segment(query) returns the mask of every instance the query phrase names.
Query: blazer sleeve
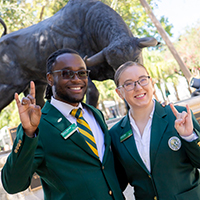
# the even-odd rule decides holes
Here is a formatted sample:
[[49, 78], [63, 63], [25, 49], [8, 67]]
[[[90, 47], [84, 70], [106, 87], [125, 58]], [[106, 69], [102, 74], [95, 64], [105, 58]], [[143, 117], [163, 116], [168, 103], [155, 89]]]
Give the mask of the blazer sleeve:
[[187, 142], [186, 140], [182, 139], [182, 142], [186, 151], [186, 152], [194, 167], [200, 168], [200, 126], [198, 122], [192, 112], [192, 118], [193, 122], [194, 130], [198, 137], [197, 139], [191, 142]]
[[37, 165], [35, 164], [33, 168], [35, 151], [36, 150], [39, 136], [38, 136], [34, 138], [30, 138], [25, 134], [21, 125], [18, 128], [16, 138], [14, 142], [12, 151], [8, 157], [6, 162], [1, 172], [1, 178], [4, 189], [9, 193], [12, 194], [22, 191], [23, 191], [28, 188], [31, 182], [31, 179]]

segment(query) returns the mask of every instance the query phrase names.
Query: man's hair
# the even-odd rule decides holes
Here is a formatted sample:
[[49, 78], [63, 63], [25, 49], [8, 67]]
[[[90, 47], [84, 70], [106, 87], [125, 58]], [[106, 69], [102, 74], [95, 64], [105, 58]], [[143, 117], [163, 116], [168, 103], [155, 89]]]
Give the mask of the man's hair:
[[[55, 63], [57, 57], [61, 55], [67, 53], [80, 55], [79, 54], [78, 52], [74, 50], [69, 48], [64, 48], [66, 49], [60, 49], [52, 53], [48, 58], [46, 62], [46, 65], [47, 73], [52, 73], [53, 64]], [[53, 95], [52, 90], [52, 88], [49, 84], [46, 89], [45, 98], [48, 100], [50, 100]]]
[[66, 48], [64, 49], [60, 49], [52, 53], [48, 58], [46, 63], [47, 73], [51, 73], [52, 71], [53, 65], [55, 62], [57, 57], [61, 55], [66, 53], [75, 54], [79, 55], [80, 54], [76, 51], [72, 49]]
[[128, 68], [132, 66], [138, 66], [144, 68], [147, 72], [147, 74], [149, 74], [146, 68], [141, 64], [131, 61], [127, 61], [127, 62], [123, 64], [119, 67], [115, 73], [114, 77], [114, 81], [117, 87], [119, 86], [119, 80], [122, 73], [123, 72]]

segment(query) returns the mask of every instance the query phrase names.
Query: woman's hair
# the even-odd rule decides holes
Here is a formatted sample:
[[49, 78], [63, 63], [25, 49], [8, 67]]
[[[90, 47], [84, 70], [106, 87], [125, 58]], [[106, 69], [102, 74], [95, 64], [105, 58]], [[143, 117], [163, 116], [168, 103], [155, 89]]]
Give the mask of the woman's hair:
[[119, 86], [119, 80], [122, 73], [123, 72], [128, 68], [134, 66], [138, 66], [144, 68], [147, 72], [147, 74], [149, 74], [146, 68], [141, 64], [131, 61], [127, 61], [127, 62], [123, 64], [119, 67], [115, 73], [114, 77], [114, 81], [117, 87]]
[[[61, 55], [66, 53], [75, 54], [79, 55], [80, 54], [76, 51], [72, 49], [66, 48], [64, 49], [60, 49], [52, 53], [48, 58], [46, 62], [46, 65], [47, 73], [52, 73], [52, 69], [54, 65], [53, 65], [55, 62], [57, 57]], [[51, 99], [52, 94], [53, 96], [52, 88], [49, 84], [46, 89], [45, 96], [45, 97], [47, 100]]]

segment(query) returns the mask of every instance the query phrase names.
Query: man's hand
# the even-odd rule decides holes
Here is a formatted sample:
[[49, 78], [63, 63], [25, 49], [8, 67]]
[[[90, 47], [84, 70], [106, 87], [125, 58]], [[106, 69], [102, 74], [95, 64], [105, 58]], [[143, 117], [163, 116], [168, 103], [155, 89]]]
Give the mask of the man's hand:
[[187, 111], [188, 112], [183, 111], [182, 113], [179, 113], [176, 109], [173, 104], [170, 104], [170, 106], [176, 118], [175, 123], [175, 127], [180, 136], [188, 136], [192, 134], [193, 132], [193, 124], [192, 119], [191, 112], [188, 105], [186, 105]]
[[40, 106], [36, 105], [35, 94], [35, 85], [33, 81], [31, 81], [30, 84], [30, 94], [29, 94], [25, 97], [22, 98], [21, 103], [20, 101], [17, 93], [15, 93], [15, 100], [17, 105], [20, 118], [22, 125], [23, 128], [27, 136], [32, 137], [34, 137], [34, 134], [40, 122], [41, 114], [41, 110]]

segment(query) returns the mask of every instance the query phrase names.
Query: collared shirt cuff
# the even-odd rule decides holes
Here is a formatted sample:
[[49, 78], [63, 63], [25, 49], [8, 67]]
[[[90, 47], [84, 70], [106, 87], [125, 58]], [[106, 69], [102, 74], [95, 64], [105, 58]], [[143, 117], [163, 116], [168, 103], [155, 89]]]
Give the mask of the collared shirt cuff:
[[197, 134], [193, 131], [193, 133], [191, 135], [187, 136], [181, 136], [182, 138], [188, 142], [191, 142], [197, 139], [198, 138]]

